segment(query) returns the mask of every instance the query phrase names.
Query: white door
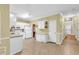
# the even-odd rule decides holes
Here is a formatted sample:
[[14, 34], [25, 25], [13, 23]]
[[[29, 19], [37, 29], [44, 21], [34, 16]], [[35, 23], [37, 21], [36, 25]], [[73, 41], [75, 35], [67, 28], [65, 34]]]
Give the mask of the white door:
[[54, 42], [56, 42], [56, 20], [53, 20], [49, 21], [49, 41]]
[[65, 34], [67, 35], [68, 34], [72, 34], [72, 24], [71, 23], [67, 23], [65, 26]]

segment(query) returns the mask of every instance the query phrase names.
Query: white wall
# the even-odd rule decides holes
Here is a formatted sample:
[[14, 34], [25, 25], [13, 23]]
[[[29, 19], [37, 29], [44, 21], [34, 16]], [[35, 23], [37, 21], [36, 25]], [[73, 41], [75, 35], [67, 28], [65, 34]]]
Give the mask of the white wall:
[[16, 20], [17, 20], [15, 15], [11, 14], [10, 15], [10, 27], [14, 25], [15, 27], [16, 25]]

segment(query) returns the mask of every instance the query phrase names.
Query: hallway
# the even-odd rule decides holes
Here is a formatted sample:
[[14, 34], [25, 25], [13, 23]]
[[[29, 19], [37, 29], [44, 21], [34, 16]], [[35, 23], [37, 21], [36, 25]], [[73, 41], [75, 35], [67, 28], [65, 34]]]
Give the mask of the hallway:
[[46, 43], [38, 42], [33, 39], [26, 39], [26, 41], [24, 43], [24, 51], [20, 53], [23, 55], [60, 55], [67, 54], [65, 55], [70, 54], [68, 55], [72, 54], [70, 55], [74, 54], [72, 55], [79, 54], [79, 42], [73, 39], [74, 38], [70, 39], [69, 38], [69, 37], [65, 39], [62, 45], [57, 45], [53, 43]]

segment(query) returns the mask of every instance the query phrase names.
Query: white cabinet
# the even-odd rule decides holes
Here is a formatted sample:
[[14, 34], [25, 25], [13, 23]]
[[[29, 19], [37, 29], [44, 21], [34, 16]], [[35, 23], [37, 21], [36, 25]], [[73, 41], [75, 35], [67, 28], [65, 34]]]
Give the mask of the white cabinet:
[[38, 21], [38, 28], [41, 29], [45, 29], [45, 20], [42, 20]]
[[40, 42], [47, 42], [48, 38], [48, 35], [42, 34], [36, 34], [36, 40]]
[[21, 51], [22, 51], [23, 47], [23, 37], [21, 36], [17, 37], [11, 37], [10, 42], [10, 54], [15, 54]]

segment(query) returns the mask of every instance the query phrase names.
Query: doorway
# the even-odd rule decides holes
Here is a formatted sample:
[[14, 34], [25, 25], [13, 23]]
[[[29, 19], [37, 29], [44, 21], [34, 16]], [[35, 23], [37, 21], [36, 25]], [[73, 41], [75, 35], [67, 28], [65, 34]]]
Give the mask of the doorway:
[[65, 31], [64, 29], [65, 35], [65, 39], [70, 39], [68, 40], [72, 39], [76, 39], [74, 33], [73, 35], [72, 26], [73, 28], [72, 18], [67, 18], [69, 19], [65, 20]]
[[32, 37], [35, 39], [36, 39], [36, 35], [35, 24], [33, 24], [32, 27], [33, 31], [32, 29], [33, 35]]
[[65, 24], [65, 34], [67, 35], [71, 35], [72, 33], [72, 24], [73, 23], [69, 22]]

